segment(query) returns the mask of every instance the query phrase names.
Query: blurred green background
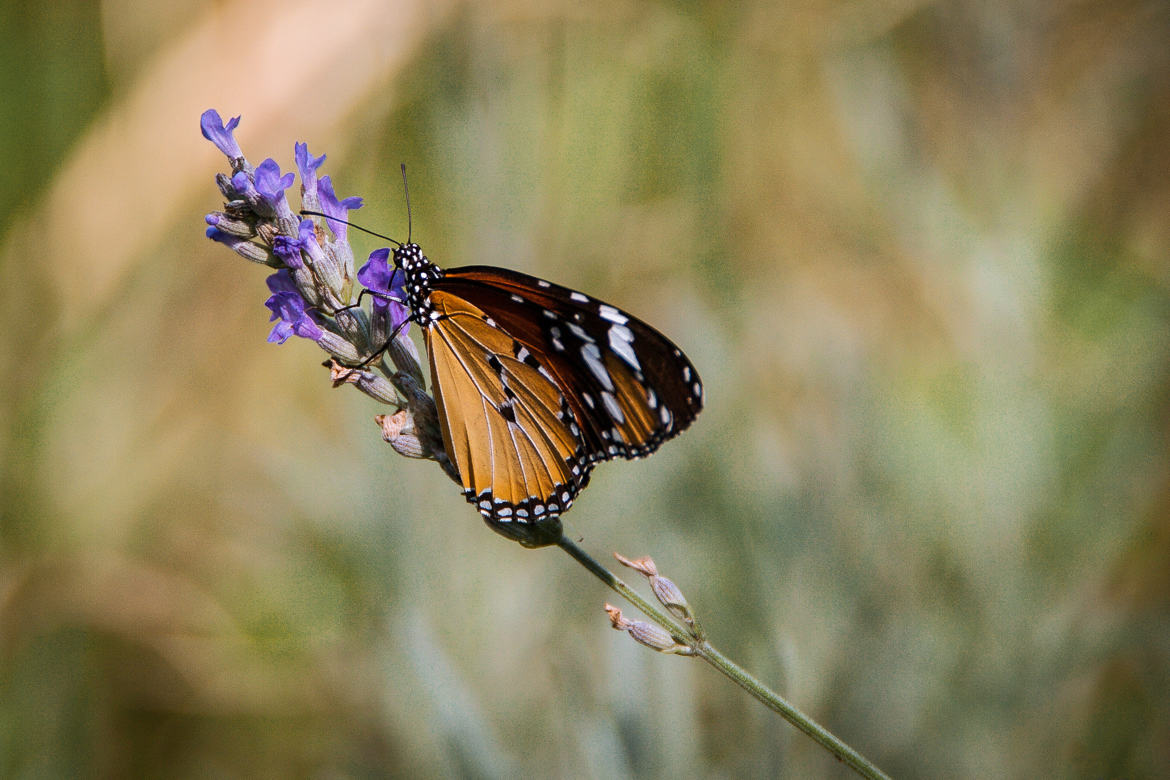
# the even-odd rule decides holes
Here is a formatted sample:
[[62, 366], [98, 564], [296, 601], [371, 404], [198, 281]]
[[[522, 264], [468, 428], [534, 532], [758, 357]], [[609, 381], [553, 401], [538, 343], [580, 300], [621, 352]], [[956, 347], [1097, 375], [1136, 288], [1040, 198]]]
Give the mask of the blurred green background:
[[[314, 344], [267, 345], [264, 272], [203, 238], [203, 215], [222, 204], [212, 179], [227, 163], [198, 133], [201, 110], [244, 115], [237, 136], [254, 164], [270, 155], [290, 169], [294, 140], [324, 154], [340, 195], [365, 196], [360, 223], [402, 237], [406, 221], [397, 164], [409, 165], [415, 237], [440, 265], [501, 264], [583, 289], [645, 317], [685, 348], [706, 380], [707, 408], [692, 430], [648, 460], [600, 467], [566, 524], [597, 556], [651, 554], [686, 593], [718, 645], [888, 772], [905, 777], [1154, 777], [1170, 763], [1170, 5], [1139, 0], [1062, 2], [545, 3], [533, 2], [7, 2], [1, 7], [0, 327], [0, 776], [350, 777], [354, 776], [769, 777], [846, 776], [825, 752], [701, 663], [649, 653], [608, 627], [601, 605], [613, 597], [558, 550], [527, 551], [491, 533], [434, 464], [396, 457], [370, 418], [384, 410], [351, 389], [331, 390]], [[380, 244], [357, 236], [359, 257]]]

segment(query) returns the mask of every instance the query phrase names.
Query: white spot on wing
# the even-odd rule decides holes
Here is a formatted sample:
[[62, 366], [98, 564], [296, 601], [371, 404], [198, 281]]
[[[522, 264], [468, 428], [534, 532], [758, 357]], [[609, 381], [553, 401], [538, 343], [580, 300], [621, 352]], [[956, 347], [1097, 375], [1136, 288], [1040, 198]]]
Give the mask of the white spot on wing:
[[614, 395], [609, 392], [602, 392], [602, 399], [608, 413], [613, 420], [619, 424], [625, 423], [624, 415]]
[[622, 326], [628, 322], [628, 318], [615, 308], [607, 304], [601, 304], [599, 307], [599, 313], [601, 317], [611, 322]]
[[672, 423], [672, 414], [668, 408], [664, 405], [660, 407], [660, 419], [663, 426], [669, 428]]
[[590, 300], [587, 296], [579, 292], [574, 291], [570, 293], [571, 300], [582, 303], [586, 303]]
[[613, 392], [614, 388], [612, 380], [601, 359], [601, 355], [600, 350], [595, 343], [587, 343], [581, 347], [581, 353], [588, 367], [595, 377], [605, 390]]
[[642, 370], [632, 346], [634, 337], [629, 328], [623, 325], [614, 324], [609, 329], [608, 334], [609, 346], [620, 358], [637, 371]]
[[581, 340], [587, 342], [594, 342], [594, 340], [585, 330], [575, 323], [568, 323], [568, 326], [571, 332]]

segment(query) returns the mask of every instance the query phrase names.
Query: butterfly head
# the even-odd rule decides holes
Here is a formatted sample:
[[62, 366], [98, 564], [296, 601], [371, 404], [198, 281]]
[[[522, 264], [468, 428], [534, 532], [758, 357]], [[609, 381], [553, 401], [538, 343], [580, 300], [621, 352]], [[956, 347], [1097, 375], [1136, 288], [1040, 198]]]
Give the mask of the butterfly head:
[[408, 242], [395, 249], [393, 254], [394, 265], [404, 273], [404, 288], [407, 294], [407, 301], [411, 310], [411, 319], [422, 326], [429, 324], [431, 317], [431, 307], [428, 299], [432, 282], [443, 275], [441, 270], [424, 255], [419, 244]]

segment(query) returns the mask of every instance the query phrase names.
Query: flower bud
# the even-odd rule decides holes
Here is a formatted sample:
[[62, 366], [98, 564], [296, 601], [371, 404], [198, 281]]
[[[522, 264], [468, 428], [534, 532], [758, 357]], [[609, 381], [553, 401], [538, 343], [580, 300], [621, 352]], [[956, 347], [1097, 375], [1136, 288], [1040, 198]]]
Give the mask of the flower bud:
[[213, 225], [206, 229], [205, 235], [209, 238], [228, 247], [242, 257], [253, 262], [266, 265], [270, 263], [272, 258], [271, 252], [263, 246], [240, 236], [236, 236], [223, 231]]
[[688, 603], [678, 587], [670, 580], [661, 576], [652, 576], [650, 580], [651, 589], [658, 600], [664, 606], [674, 615], [689, 625], [693, 625], [694, 621]]
[[223, 173], [217, 173], [215, 177], [217, 186], [221, 193], [228, 202], [237, 201], [239, 197], [239, 193], [235, 189], [231, 181], [231, 177]]
[[603, 606], [611, 621], [612, 627], [617, 630], [627, 630], [632, 622], [628, 620], [622, 614], [621, 609], [608, 603]]
[[657, 575], [657, 568], [653, 561], [649, 556], [645, 556], [635, 559], [630, 559], [615, 552], [614, 556], [619, 562], [625, 566], [641, 573], [648, 577]]
[[615, 552], [614, 556], [620, 563], [646, 576], [653, 592], [658, 601], [676, 617], [684, 621], [688, 626], [695, 627], [695, 620], [688, 603], [678, 587], [670, 580], [659, 575], [656, 565], [650, 556], [645, 556], [635, 559], [630, 559], [620, 554]]
[[330, 331], [323, 331], [317, 341], [318, 345], [337, 358], [343, 361], [357, 363], [361, 358], [356, 347], [343, 337]]
[[408, 457], [423, 459], [429, 457], [415, 432], [413, 419], [405, 408], [391, 415], [378, 415], [374, 418], [381, 428], [383, 439], [391, 445], [398, 454]]
[[610, 619], [613, 628], [627, 633], [636, 641], [659, 652], [683, 655], [690, 655], [695, 654], [693, 648], [677, 642], [671, 633], [665, 629], [655, 624], [639, 620], [630, 620], [624, 617], [620, 609], [607, 603], [605, 609]]
[[330, 376], [334, 389], [344, 384], [352, 384], [364, 393], [378, 401], [391, 405], [400, 405], [399, 397], [390, 381], [383, 376], [366, 369], [349, 367], [340, 363], [335, 359], [331, 359], [322, 364], [330, 370]]
[[694, 653], [692, 649], [675, 641], [671, 634], [659, 626], [645, 621], [635, 620], [627, 631], [634, 640], [644, 645], [660, 652], [685, 655]]

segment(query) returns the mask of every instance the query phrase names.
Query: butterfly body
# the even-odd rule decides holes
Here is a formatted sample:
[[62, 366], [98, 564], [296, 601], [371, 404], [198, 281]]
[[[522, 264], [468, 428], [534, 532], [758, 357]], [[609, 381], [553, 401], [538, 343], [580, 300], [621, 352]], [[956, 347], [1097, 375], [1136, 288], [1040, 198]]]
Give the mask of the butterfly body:
[[593, 465], [606, 459], [643, 457], [690, 425], [702, 407], [703, 391], [698, 375], [682, 351], [652, 327], [611, 305], [536, 277], [486, 265], [443, 270], [428, 260], [417, 245], [409, 242], [394, 251], [394, 263], [402, 272], [411, 319], [423, 329], [444, 445], [459, 473], [466, 495], [493, 528], [512, 536], [507, 526], [552, 524], [587, 484]]

